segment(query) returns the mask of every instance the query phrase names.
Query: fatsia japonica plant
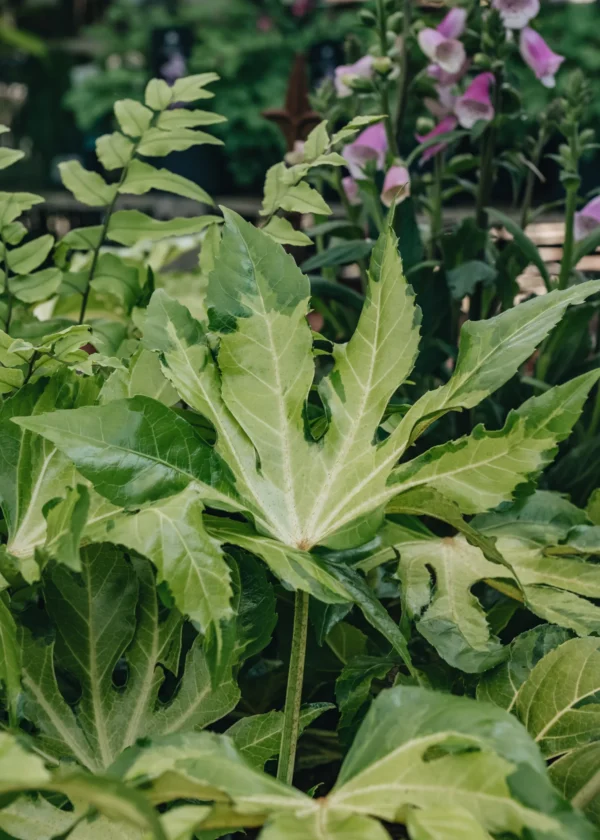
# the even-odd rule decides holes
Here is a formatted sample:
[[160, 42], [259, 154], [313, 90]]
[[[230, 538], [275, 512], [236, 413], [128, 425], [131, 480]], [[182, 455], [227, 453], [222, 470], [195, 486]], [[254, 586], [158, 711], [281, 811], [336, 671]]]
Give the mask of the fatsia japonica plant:
[[[332, 343], [309, 326], [311, 283], [279, 241], [290, 233], [285, 204], [314, 195], [320, 167], [337, 167], [336, 137], [317, 127], [302, 160], [270, 176], [263, 231], [224, 208], [221, 216], [159, 222], [116, 206], [121, 191], [154, 187], [192, 193], [195, 185], [138, 159], [205, 140], [192, 126], [205, 124], [203, 113], [174, 106], [204, 97], [207, 78], [190, 78], [171, 88], [151, 82], [145, 105], [118, 102], [115, 111], [122, 130], [99, 141], [100, 159], [110, 171], [113, 152], [120, 157], [115, 185], [72, 164], [62, 175], [81, 199], [105, 208], [102, 226], [69, 232], [54, 250], [56, 280], [30, 308], [19, 294], [51, 253], [24, 267], [18, 252], [27, 230], [15, 220], [36, 199], [1, 195], [5, 315], [0, 347], [5, 398], [0, 411], [0, 497], [3, 514], [0, 611], [2, 726], [0, 737], [0, 831], [10, 838], [206, 840], [239, 832], [259, 832], [262, 840], [486, 838], [598, 839], [597, 703], [600, 572], [590, 557], [600, 554], [598, 498], [583, 511], [558, 494], [536, 489], [536, 482], [574, 426], [600, 373], [593, 369], [527, 400], [500, 424], [427, 448], [424, 433], [448, 412], [469, 412], [507, 383], [560, 323], [567, 310], [600, 291], [600, 281], [581, 282], [520, 304], [491, 319], [463, 324], [458, 357], [444, 385], [411, 393], [420, 346], [421, 313], [403, 269], [393, 225], [384, 225], [366, 268], [366, 297], [355, 331], [347, 344]], [[153, 272], [166, 258], [113, 248], [205, 229], [195, 295]]]

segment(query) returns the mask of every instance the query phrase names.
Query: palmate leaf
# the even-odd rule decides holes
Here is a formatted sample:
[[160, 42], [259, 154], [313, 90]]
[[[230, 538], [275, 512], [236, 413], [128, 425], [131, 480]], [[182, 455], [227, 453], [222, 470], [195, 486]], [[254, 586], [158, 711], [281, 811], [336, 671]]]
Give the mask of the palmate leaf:
[[[509, 379], [556, 323], [567, 306], [599, 290], [594, 282], [532, 300], [491, 321], [465, 324], [456, 370], [448, 383], [418, 400], [381, 444], [378, 428], [392, 394], [409, 376], [417, 353], [419, 313], [403, 274], [395, 236], [390, 230], [382, 235], [373, 252], [367, 299], [355, 333], [348, 345], [333, 347], [334, 368], [319, 385], [328, 425], [318, 443], [306, 430], [305, 407], [314, 379], [312, 336], [306, 318], [310, 297], [309, 284], [288, 254], [267, 235], [225, 210], [225, 225], [208, 283], [206, 320], [197, 322], [184, 307], [161, 292], [154, 294], [144, 325], [144, 346], [158, 354], [166, 376], [187, 405], [212, 423], [217, 436], [214, 451], [202, 444], [189, 424], [156, 401], [144, 397], [19, 421], [55, 442], [100, 493], [119, 506], [143, 505], [177, 493], [194, 481], [206, 504], [245, 513], [255, 526], [254, 550], [294, 589], [302, 586], [327, 601], [343, 600], [340, 589], [360, 591], [359, 581], [342, 580], [343, 567], [319, 562], [309, 552], [314, 546], [346, 547], [367, 542], [381, 524], [385, 504], [403, 491], [433, 484], [465, 511], [484, 510], [512, 497], [513, 492], [547, 463], [558, 441], [567, 435], [597, 374], [589, 374], [526, 403], [499, 432], [476, 431], [470, 438], [432, 450], [432, 454], [394, 468], [408, 446], [436, 417], [448, 410], [471, 407]], [[497, 462], [518, 461], [516, 473], [494, 469]]]
[[[102, 814], [113, 821], [120, 821], [121, 833], [116, 836], [133, 840], [145, 840], [150, 837], [160, 840], [167, 840], [157, 816], [145, 798], [135, 790], [129, 789], [117, 779], [99, 778], [73, 770], [50, 772], [41, 757], [27, 751], [15, 737], [6, 733], [0, 733], [0, 789], [5, 807], [0, 810], [0, 830], [5, 829], [23, 840], [40, 840], [61, 835], [65, 832], [88, 811]], [[15, 794], [41, 791], [67, 796], [75, 807], [70, 810], [59, 810], [43, 799], [13, 799]], [[79, 840], [91, 840], [92, 836], [79, 830]], [[129, 833], [132, 827], [135, 833]]]
[[492, 834], [521, 834], [526, 828], [532, 836], [558, 840], [566, 836], [586, 840], [595, 840], [597, 833], [552, 790], [540, 752], [521, 724], [503, 710], [465, 698], [437, 694], [420, 688], [399, 687], [382, 692], [373, 704], [343, 764], [337, 783], [326, 798], [314, 800], [253, 769], [235, 749], [227, 737], [206, 733], [154, 739], [131, 753], [125, 775], [130, 784], [143, 784], [153, 802], [166, 803], [185, 798], [216, 804], [209, 816], [199, 811], [196, 827], [232, 828], [266, 823], [260, 840], [343, 840], [383, 840], [389, 835], [377, 820], [407, 823], [413, 838], [446, 837], [421, 832], [440, 818], [440, 798], [453, 802], [448, 814], [450, 825], [462, 825], [464, 833], [455, 835], [480, 840]]
[[[64, 567], [55, 567], [44, 576], [45, 602], [56, 629], [56, 643], [35, 636], [24, 627], [21, 632], [21, 643], [26, 715], [40, 731], [39, 739], [47, 752], [58, 757], [73, 757], [83, 766], [96, 772], [108, 767], [126, 747], [147, 734], [201, 728], [226, 714], [238, 702], [239, 694], [229, 677], [214, 691], [211, 687], [208, 670], [200, 645], [195, 642], [186, 657], [184, 674], [176, 694], [167, 705], [158, 702], [158, 692], [163, 682], [165, 669], [176, 675], [179, 668], [182, 619], [174, 609], [165, 618], [160, 612], [154, 578], [146, 561], [137, 560], [130, 564], [118, 550], [105, 546], [87, 548], [82, 554], [82, 573], [77, 575]], [[76, 679], [81, 688], [81, 696], [74, 707], [67, 704], [59, 690], [56, 668]], [[119, 661], [127, 663], [126, 686], [117, 688], [112, 678]]]
[[[384, 539], [400, 556], [398, 574], [403, 585], [403, 602], [408, 615], [414, 619], [418, 630], [450, 664], [468, 672], [482, 672], [510, 654], [491, 634], [485, 612], [471, 588], [483, 581], [514, 598], [540, 617], [584, 635], [600, 628], [600, 609], [590, 599], [600, 598], [600, 567], [582, 558], [547, 554], [548, 548], [565, 540], [574, 528], [594, 530], [593, 526], [584, 526], [585, 513], [554, 493], [539, 492], [499, 511], [477, 517], [471, 523], [472, 531], [480, 531], [483, 538], [495, 543], [495, 549], [505, 560], [505, 566], [489, 560], [478, 545], [469, 544], [463, 535], [439, 539], [423, 528], [416, 530], [401, 523], [388, 522], [383, 533]], [[393, 558], [383, 550], [377, 557], [365, 560], [362, 567], [371, 568]], [[430, 568], [435, 572], [435, 588], [432, 582]]]

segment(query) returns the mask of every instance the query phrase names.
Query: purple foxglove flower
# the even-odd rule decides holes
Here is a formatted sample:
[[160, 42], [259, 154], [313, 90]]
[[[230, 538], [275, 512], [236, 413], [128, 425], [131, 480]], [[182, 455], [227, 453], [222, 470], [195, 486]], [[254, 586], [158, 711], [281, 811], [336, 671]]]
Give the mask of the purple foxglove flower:
[[600, 195], [590, 201], [582, 210], [575, 214], [574, 227], [574, 234], [577, 241], [584, 239], [587, 235], [600, 226]]
[[467, 17], [467, 11], [459, 7], [454, 7], [448, 12], [444, 18], [436, 28], [437, 31], [447, 39], [457, 39], [461, 37], [465, 30]]
[[380, 122], [368, 127], [350, 144], [345, 147], [342, 153], [352, 177], [356, 179], [365, 179], [364, 166], [370, 161], [374, 161], [378, 170], [383, 169], [385, 164], [385, 158], [388, 146], [384, 123]]
[[502, 20], [507, 29], [521, 29], [528, 24], [530, 20], [536, 17], [540, 9], [540, 4], [539, 0], [492, 0], [492, 6], [499, 11]]
[[335, 69], [334, 82], [337, 95], [341, 98], [350, 96], [353, 92], [346, 82], [356, 77], [370, 79], [373, 75], [373, 57], [370, 55], [366, 55], [353, 64], [339, 66]]
[[381, 195], [381, 201], [386, 207], [390, 207], [395, 203], [399, 203], [405, 200], [410, 194], [410, 178], [409, 173], [406, 167], [399, 165], [393, 165], [386, 174]]
[[467, 58], [463, 44], [459, 41], [451, 38], [447, 38], [435, 29], [429, 28], [425, 28], [418, 34], [418, 40], [420, 47], [423, 52], [431, 61], [440, 66], [440, 68], [448, 73], [455, 74], [459, 72]]
[[469, 59], [466, 58], [459, 70], [455, 73], [449, 73], [443, 70], [438, 65], [432, 64], [427, 67], [427, 73], [430, 77], [435, 79], [438, 84], [443, 87], [450, 87], [461, 80], [469, 69], [470, 63]]
[[[457, 120], [455, 116], [447, 116], [431, 131], [425, 135], [416, 135], [416, 138], [420, 144], [430, 139], [438, 136], [442, 137], [456, 128]], [[424, 165], [427, 161], [446, 148], [447, 144], [442, 140], [440, 143], [432, 145], [425, 150], [421, 156], [420, 165]]]
[[552, 89], [555, 85], [555, 75], [565, 58], [553, 52], [539, 33], [529, 27], [524, 27], [521, 32], [520, 43], [520, 51], [523, 59], [533, 71], [544, 86]]
[[493, 119], [495, 111], [491, 101], [489, 89], [494, 80], [493, 73], [487, 72], [476, 76], [463, 94], [456, 100], [455, 113], [462, 127], [470, 129], [480, 120], [489, 121]]
[[453, 113], [455, 108], [456, 96], [452, 91], [452, 87], [436, 85], [437, 99], [426, 97], [424, 101], [425, 106], [434, 117], [441, 119]]
[[361, 199], [360, 199], [358, 183], [352, 176], [347, 176], [342, 179], [342, 186], [347, 199], [350, 205], [356, 206], [361, 204]]

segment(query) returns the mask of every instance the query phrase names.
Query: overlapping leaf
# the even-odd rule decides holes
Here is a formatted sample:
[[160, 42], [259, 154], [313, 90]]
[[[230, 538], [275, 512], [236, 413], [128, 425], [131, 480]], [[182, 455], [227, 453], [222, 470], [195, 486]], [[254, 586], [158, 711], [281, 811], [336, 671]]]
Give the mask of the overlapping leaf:
[[[600, 611], [592, 599], [600, 596], [600, 567], [583, 557], [550, 553], [575, 530], [581, 535], [594, 530], [593, 526], [581, 524], [586, 521], [585, 513], [555, 494], [539, 491], [524, 500], [472, 520], [471, 527], [494, 545], [495, 550], [505, 561], [505, 565], [490, 561], [479, 546], [468, 543], [463, 535], [439, 539], [423, 528], [415, 529], [400, 523], [389, 522], [384, 532], [385, 541], [400, 554], [399, 571], [405, 608], [420, 632], [451, 665], [470, 672], [480, 672], [488, 669], [509, 654], [491, 633], [485, 612], [472, 590], [477, 583], [484, 582], [513, 598], [541, 617], [581, 634], [595, 631], [599, 627]], [[383, 551], [363, 564], [371, 568], [376, 563], [391, 560], [390, 554]]]
[[[44, 583], [45, 601], [56, 630], [56, 643], [35, 635], [25, 627], [20, 631], [27, 717], [40, 729], [40, 739], [48, 752], [58, 757], [70, 756], [89, 769], [98, 771], [108, 767], [126, 747], [146, 734], [201, 728], [227, 713], [237, 702], [239, 694], [230, 677], [213, 691], [201, 646], [196, 642], [186, 656], [184, 675], [175, 695], [168, 704], [159, 703], [158, 695], [166, 670], [177, 675], [180, 658], [181, 617], [175, 609], [164, 618], [159, 607], [154, 578], [146, 561], [135, 561], [132, 566], [118, 550], [103, 545], [83, 551], [81, 576], [59, 565], [46, 574]], [[75, 678], [81, 689], [81, 696], [74, 707], [67, 704], [58, 687], [57, 668]], [[119, 689], [115, 685], [114, 672], [120, 662], [126, 662], [126, 684]]]

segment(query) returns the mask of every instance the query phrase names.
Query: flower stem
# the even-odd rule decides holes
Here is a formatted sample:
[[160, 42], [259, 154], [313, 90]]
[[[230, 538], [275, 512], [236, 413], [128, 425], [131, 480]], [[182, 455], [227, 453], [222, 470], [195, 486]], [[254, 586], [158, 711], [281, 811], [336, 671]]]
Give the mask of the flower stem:
[[[378, 85], [380, 97], [382, 112], [384, 116], [384, 123], [388, 145], [389, 152], [394, 158], [398, 157], [399, 153], [396, 135], [391, 115], [390, 107], [388, 81], [387, 78], [381, 78]], [[377, 0], [377, 16], [381, 55], [386, 56], [388, 51], [387, 40], [387, 15], [384, 0]]]
[[[475, 219], [477, 227], [487, 231], [488, 221], [487, 207], [490, 201], [493, 184], [494, 170], [494, 158], [496, 142], [496, 121], [500, 111], [501, 103], [501, 96], [502, 76], [501, 72], [496, 72], [493, 91], [494, 118], [484, 133], [479, 185], [476, 201]], [[471, 297], [469, 316], [471, 320], [481, 320], [483, 313], [483, 284], [479, 283]]]
[[432, 200], [433, 205], [431, 219], [431, 256], [433, 258], [439, 245], [441, 237], [443, 225], [442, 212], [442, 192], [443, 184], [444, 154], [441, 150], [434, 158], [434, 180]]
[[567, 186], [567, 190], [565, 214], [565, 229], [564, 244], [559, 277], [558, 289], [566, 289], [568, 286], [572, 267], [574, 243], [574, 223], [577, 206], [578, 188], [575, 182]]
[[[521, 217], [520, 224], [524, 231], [527, 225], [532, 202], [536, 176], [535, 172], [531, 167], [528, 171], [521, 210]], [[532, 163], [537, 169], [540, 163], [541, 157], [547, 138], [545, 124], [542, 124], [534, 150], [532, 157]]]
[[293, 779], [297, 745], [300, 728], [300, 713], [305, 662], [308, 624], [309, 594], [297, 590], [295, 598], [293, 631], [284, 715], [280, 754], [277, 775], [278, 779], [288, 784], [292, 783]]
[[4, 328], [7, 335], [9, 334], [13, 308], [13, 296], [10, 290], [9, 283], [9, 270], [7, 245], [3, 237], [0, 241], [1, 241], [3, 253], [4, 269], [4, 290], [8, 298], [7, 305], [6, 321], [5, 322]]
[[398, 102], [395, 127], [395, 135], [397, 138], [402, 136], [407, 107], [409, 82], [410, 82], [408, 71], [408, 44], [412, 19], [412, 0], [404, 0], [403, 9], [404, 14], [403, 21], [403, 34], [402, 53], [400, 63], [400, 82], [398, 92]]

